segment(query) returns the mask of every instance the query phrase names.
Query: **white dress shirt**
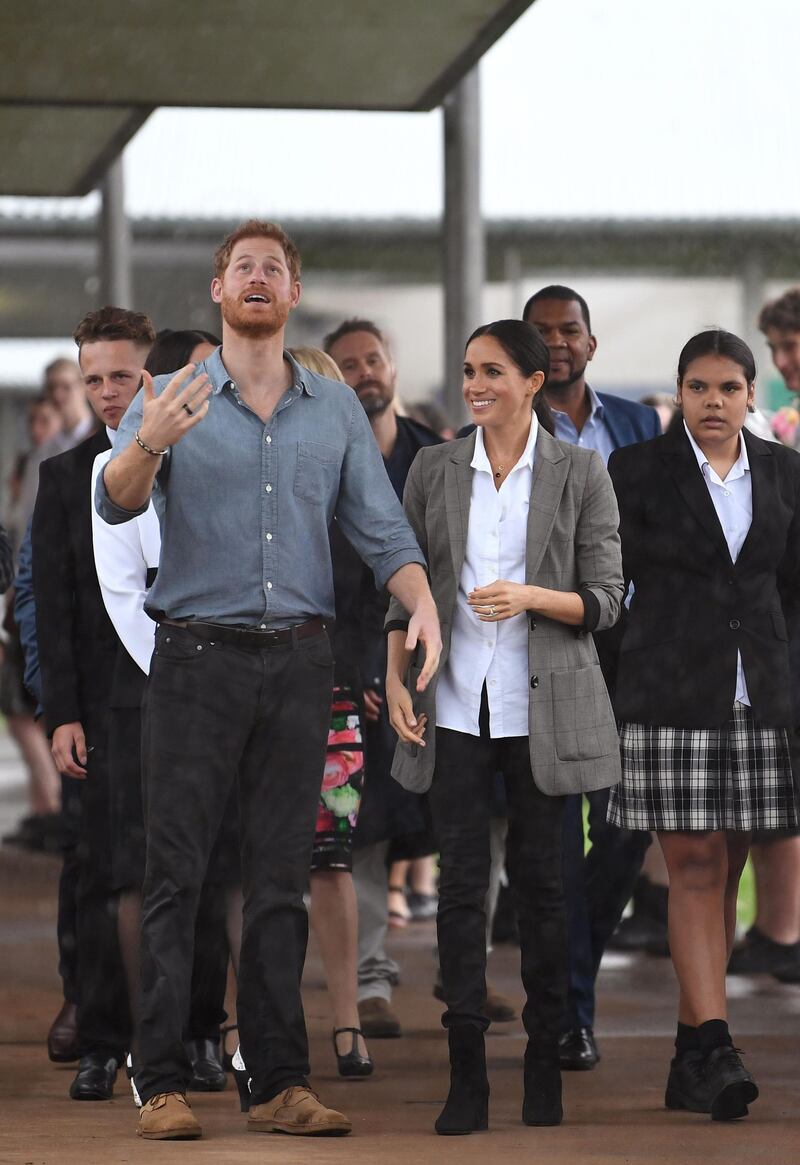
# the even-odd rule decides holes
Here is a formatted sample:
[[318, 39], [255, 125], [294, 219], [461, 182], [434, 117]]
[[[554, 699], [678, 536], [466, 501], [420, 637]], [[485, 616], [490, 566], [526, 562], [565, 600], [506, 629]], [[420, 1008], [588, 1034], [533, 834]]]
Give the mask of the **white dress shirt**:
[[[152, 502], [145, 513], [131, 521], [116, 525], [107, 524], [97, 512], [93, 501], [97, 477], [111, 456], [111, 449], [97, 455], [92, 471], [91, 506], [95, 565], [105, 607], [119, 639], [142, 671], [148, 674], [154, 646], [156, 623], [143, 611], [147, 592], [147, 570], [159, 564], [161, 542], [160, 525]], [[107, 430], [113, 447], [115, 431]]]
[[437, 726], [478, 736], [481, 695], [484, 683], [487, 685], [491, 738], [527, 736], [529, 731], [528, 623], [526, 613], [496, 622], [482, 622], [468, 605], [467, 596], [472, 590], [501, 579], [525, 584], [527, 523], [538, 421], [533, 413], [525, 451], [498, 490], [484, 444], [482, 427], [476, 433], [467, 541], [453, 621], [449, 657], [438, 683], [436, 696]]
[[[752, 486], [749, 461], [744, 439], [741, 435], [739, 441], [740, 449], [739, 456], [723, 481], [719, 477], [692, 436], [684, 421], [684, 427], [697, 460], [723, 532], [732, 561], [735, 562], [747, 536], [752, 522]], [[735, 702], [750, 705], [741, 657], [741, 653], [737, 653], [737, 672]]]

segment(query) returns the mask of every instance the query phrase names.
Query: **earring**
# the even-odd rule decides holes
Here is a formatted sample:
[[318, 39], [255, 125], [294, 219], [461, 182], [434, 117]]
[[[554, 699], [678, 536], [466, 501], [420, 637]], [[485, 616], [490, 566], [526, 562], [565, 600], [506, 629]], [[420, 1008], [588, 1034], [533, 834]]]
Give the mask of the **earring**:
[[756, 413], [756, 408], [753, 403], [749, 403], [747, 406], [747, 411], [752, 414]]

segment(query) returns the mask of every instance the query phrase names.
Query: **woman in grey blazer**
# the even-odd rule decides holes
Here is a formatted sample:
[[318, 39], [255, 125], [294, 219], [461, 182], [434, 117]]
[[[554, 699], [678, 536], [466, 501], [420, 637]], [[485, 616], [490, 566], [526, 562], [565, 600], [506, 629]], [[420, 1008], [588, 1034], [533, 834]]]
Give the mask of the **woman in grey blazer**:
[[429, 792], [441, 856], [438, 934], [451, 1064], [451, 1090], [435, 1129], [445, 1135], [487, 1128], [489, 1091], [484, 1054], [485, 946], [484, 902], [489, 878], [489, 817], [493, 773], [504, 773], [509, 806], [508, 859], [520, 927], [526, 1032], [524, 1123], [559, 1124], [562, 1118], [558, 1039], [566, 986], [565, 914], [561, 885], [561, 820], [564, 795], [613, 785], [620, 776], [617, 727], [589, 631], [611, 627], [619, 613], [623, 586], [615, 496], [599, 455], [554, 439], [550, 412], [540, 391], [549, 370], [549, 352], [537, 330], [522, 321], [505, 320], [479, 328], [467, 342], [463, 394], [478, 429], [454, 443], [421, 450], [411, 468], [404, 497], [406, 511], [428, 562], [432, 590], [440, 614], [444, 644], [440, 672], [426, 691], [417, 692], [420, 662], [406, 635], [408, 616], [394, 601], [387, 616], [389, 659], [386, 690], [391, 720], [399, 738], [392, 775], [406, 788]]

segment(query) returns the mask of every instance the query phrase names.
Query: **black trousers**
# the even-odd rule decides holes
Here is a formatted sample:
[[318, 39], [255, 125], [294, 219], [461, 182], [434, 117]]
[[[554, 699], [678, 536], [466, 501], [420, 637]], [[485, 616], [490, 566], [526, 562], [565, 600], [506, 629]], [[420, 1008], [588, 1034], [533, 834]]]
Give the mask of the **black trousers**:
[[185, 1092], [191, 1074], [182, 1039], [189, 1008], [196, 912], [207, 865], [234, 779], [238, 775], [241, 828], [244, 913], [237, 1010], [242, 1053], [252, 1077], [251, 1103], [263, 1102], [291, 1085], [307, 1083], [308, 1047], [300, 990], [309, 927], [303, 894], [308, 878], [319, 794], [323, 777], [332, 694], [333, 660], [325, 633], [286, 645], [252, 649], [201, 640], [190, 631], [162, 624], [156, 635], [156, 647], [143, 706], [143, 765], [147, 851], [142, 924], [142, 997], [136, 1082], [143, 1101], [160, 1092]]
[[442, 1021], [446, 1027], [469, 1023], [484, 1030], [488, 1024], [482, 1012], [486, 996], [486, 929], [485, 904], [490, 868], [489, 830], [495, 773], [504, 774], [508, 803], [507, 863], [519, 922], [522, 982], [527, 996], [522, 1020], [533, 1047], [545, 1057], [556, 1055], [561, 1017], [566, 997], [567, 962], [565, 913], [561, 877], [561, 856], [563, 797], [548, 797], [536, 787], [531, 771], [527, 736], [492, 740], [483, 724], [481, 737], [436, 728], [436, 769], [429, 797], [440, 853], [439, 903], [437, 925], [442, 981], [447, 1009]]
[[117, 922], [117, 895], [113, 887], [111, 861], [107, 720], [102, 716], [95, 722], [84, 722], [89, 751], [86, 780], [74, 782], [79, 788], [80, 807], [77, 842], [74, 855], [78, 875], [75, 901], [76, 935], [77, 1027], [80, 1054], [102, 1053], [121, 1062], [130, 1047], [131, 1023], [126, 982], [119, 945]]
[[624, 830], [606, 823], [609, 789], [601, 789], [587, 794], [590, 849], [585, 853], [581, 794], [567, 797], [564, 816], [563, 873], [568, 922], [569, 970], [568, 1002], [562, 1023], [562, 1030], [595, 1026], [595, 981], [605, 947], [617, 925], [630, 898], [651, 839], [648, 832]]

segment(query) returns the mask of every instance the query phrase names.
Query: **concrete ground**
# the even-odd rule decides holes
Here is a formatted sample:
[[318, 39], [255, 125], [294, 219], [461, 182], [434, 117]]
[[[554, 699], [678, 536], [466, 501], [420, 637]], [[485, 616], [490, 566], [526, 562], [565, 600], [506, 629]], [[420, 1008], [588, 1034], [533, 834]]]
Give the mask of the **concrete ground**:
[[[597, 1033], [604, 1059], [594, 1072], [565, 1074], [565, 1123], [558, 1129], [531, 1129], [521, 1125], [523, 1031], [519, 1020], [490, 1030], [487, 1047], [492, 1091], [489, 1132], [458, 1138], [436, 1138], [431, 1128], [447, 1090], [446, 1039], [439, 1025], [441, 1006], [432, 997], [434, 925], [417, 924], [391, 934], [391, 949], [402, 965], [402, 981], [394, 1000], [405, 1029], [403, 1039], [370, 1043], [377, 1072], [366, 1082], [343, 1082], [336, 1075], [321, 965], [312, 943], [304, 983], [314, 1086], [329, 1105], [345, 1110], [355, 1123], [352, 1137], [314, 1140], [246, 1133], [232, 1081], [226, 1093], [192, 1098], [205, 1135], [201, 1142], [142, 1142], [135, 1136], [136, 1115], [124, 1077], [119, 1078], [113, 1102], [77, 1104], [66, 1097], [75, 1066], [50, 1064], [44, 1046], [45, 1033], [60, 1004], [54, 932], [57, 861], [0, 848], [0, 1163], [4, 1165], [111, 1165], [210, 1162], [234, 1165], [267, 1161], [280, 1165], [438, 1165], [502, 1161], [504, 1165], [600, 1165], [731, 1162], [797, 1165], [800, 1155], [800, 987], [782, 986], [770, 978], [730, 979], [732, 1028], [762, 1091], [747, 1120], [728, 1124], [712, 1123], [708, 1117], [664, 1111], [663, 1092], [674, 1027], [676, 991], [669, 961], [646, 957], [608, 956], [601, 972]], [[7, 742], [0, 740], [0, 819], [21, 807], [21, 785]], [[489, 973], [494, 984], [520, 1004], [517, 950], [503, 946], [493, 953]]]

